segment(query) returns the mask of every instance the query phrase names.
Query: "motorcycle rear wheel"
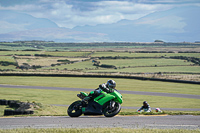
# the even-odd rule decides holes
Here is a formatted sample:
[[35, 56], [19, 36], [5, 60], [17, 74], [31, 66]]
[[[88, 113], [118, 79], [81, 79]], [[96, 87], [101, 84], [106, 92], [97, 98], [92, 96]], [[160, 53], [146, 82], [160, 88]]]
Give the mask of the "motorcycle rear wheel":
[[69, 106], [67, 111], [69, 116], [72, 117], [78, 117], [82, 115], [82, 109], [80, 108], [81, 102], [82, 101], [76, 101], [74, 102]]
[[107, 103], [106, 103], [103, 109], [103, 113], [105, 117], [112, 117], [116, 115], [120, 112], [121, 109], [121, 105], [119, 103], [115, 102], [115, 104], [114, 108], [111, 108], [110, 106], [110, 102], [109, 102]]

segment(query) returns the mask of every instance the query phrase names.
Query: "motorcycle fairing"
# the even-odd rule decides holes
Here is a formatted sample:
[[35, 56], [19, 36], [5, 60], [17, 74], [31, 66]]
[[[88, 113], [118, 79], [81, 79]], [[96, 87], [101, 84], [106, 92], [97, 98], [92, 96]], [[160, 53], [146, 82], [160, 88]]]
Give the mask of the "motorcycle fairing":
[[[83, 107], [82, 110], [84, 115], [102, 115], [103, 114], [102, 111], [103, 106], [98, 103], [94, 101], [89, 101], [88, 105], [86, 106], [88, 107]], [[86, 109], [83, 109], [84, 108]]]
[[94, 101], [95, 101], [101, 105], [104, 105], [106, 102], [111, 101], [109, 100], [116, 98], [112, 95], [108, 94], [104, 92], [103, 93], [94, 99]]

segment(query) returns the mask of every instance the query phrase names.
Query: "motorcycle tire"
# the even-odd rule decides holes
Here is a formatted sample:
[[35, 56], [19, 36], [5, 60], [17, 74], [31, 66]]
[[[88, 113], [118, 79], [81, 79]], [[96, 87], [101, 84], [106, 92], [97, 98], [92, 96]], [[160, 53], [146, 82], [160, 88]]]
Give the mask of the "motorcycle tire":
[[78, 117], [82, 115], [82, 109], [77, 106], [81, 104], [81, 101], [76, 101], [74, 102], [69, 106], [67, 111], [69, 116], [72, 117]]
[[115, 107], [111, 109], [110, 108], [110, 102], [106, 103], [103, 109], [103, 113], [105, 117], [112, 117], [116, 115], [120, 112], [121, 108], [121, 105], [119, 103], [115, 102]]

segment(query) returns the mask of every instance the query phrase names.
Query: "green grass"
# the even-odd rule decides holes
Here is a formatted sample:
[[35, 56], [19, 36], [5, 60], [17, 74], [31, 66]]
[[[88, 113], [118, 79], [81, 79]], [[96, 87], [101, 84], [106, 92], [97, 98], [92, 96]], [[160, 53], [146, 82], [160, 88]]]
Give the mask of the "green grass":
[[1, 104], [0, 109], [0, 116], [3, 116], [4, 111], [6, 108], [6, 106], [2, 106]]
[[0, 61], [6, 61], [11, 62], [15, 62], [14, 58], [10, 56], [0, 56]]
[[43, 51], [0, 51], [0, 55], [25, 55], [29, 54], [30, 55], [39, 54], [43, 54]]
[[[63, 69], [72, 70], [80, 70], [84, 72], [120, 72], [139, 73], [145, 73], [164, 72], [182, 72], [199, 73], [199, 66], [190, 66], [191, 62], [184, 62], [183, 60], [167, 59], [127, 59], [125, 60], [121, 59], [119, 60], [100, 60], [101, 64], [115, 65], [115, 66], [119, 68], [115, 69], [111, 69], [101, 68], [99, 66], [98, 70], [97, 67], [93, 65], [92, 61], [87, 61], [71, 64], [64, 65], [52, 67], [44, 68], [41, 69], [54, 69], [65, 70]], [[175, 66], [177, 65], [184, 65], [182, 66]], [[173, 65], [171, 66], [165, 66], [167, 65]], [[135, 68], [130, 68], [133, 67]]]
[[124, 114], [124, 116], [129, 115], [136, 115], [134, 116], [143, 115], [162, 115], [160, 116], [167, 115], [200, 115], [200, 111], [174, 111], [162, 110], [162, 112], [157, 112], [154, 110], [153, 110], [150, 112], [136, 112], [136, 110], [134, 109], [122, 109], [119, 114], [119, 115], [123, 116]]
[[195, 73], [199, 73], [199, 71], [200, 67], [198, 66], [171, 66], [157, 67], [153, 66], [155, 67], [142, 67], [128, 68], [112, 69], [100, 69], [90, 70], [86, 70], [86, 72], [108, 72], [106, 73], [113, 72], [122, 72], [137, 73], [148, 73], [169, 72], [182, 72]]
[[92, 52], [45, 52], [44, 54], [48, 55], [57, 56], [65, 56], [76, 57], [83, 56], [87, 56]]
[[194, 130], [180, 129], [144, 129], [136, 129], [118, 128], [58, 128], [42, 129], [38, 129], [24, 128], [22, 129], [0, 129], [0, 132], [3, 133], [26, 133], [39, 133], [37, 132], [44, 133], [95, 133], [93, 132], [98, 133], [131, 133], [200, 133], [200, 130], [198, 129]]
[[163, 57], [161, 56], [165, 57], [176, 56], [180, 56], [195, 57], [200, 58], [200, 54], [198, 53], [137, 53], [121, 52], [96, 52], [90, 56], [95, 57], [104, 57], [102, 56], [106, 57], [109, 56], [116, 57], [114, 56], [127, 57]]
[[193, 57], [200, 58], [200, 54], [198, 53], [138, 53], [120, 52], [96, 52], [92, 54], [91, 53], [92, 52], [85, 52], [65, 51], [50, 51], [22, 51], [18, 50], [20, 51], [0, 51], [0, 55], [24, 55], [28, 54], [32, 55], [37, 54], [43, 54], [55, 56], [67, 56], [71, 57], [88, 56], [90, 54], [91, 54], [91, 57], [105, 57], [109, 56], [116, 57], [114, 56], [125, 57], [163, 57], [178, 56], [182, 56]]
[[[120, 52], [96, 52], [90, 56], [95, 57], [104, 57], [109, 56], [116, 57], [114, 56], [127, 57], [161, 57], [180, 56], [195, 57], [200, 58], [200, 54], [198, 53], [138, 53]], [[55, 56], [69, 56], [73, 57], [82, 56], [87, 56], [92, 52], [73, 52], [69, 51], [61, 52], [51, 51], [53, 52], [48, 51], [44, 52], [46, 51], [18, 51], [12, 50], [14, 51], [0, 51], [0, 55], [19, 55], [32, 54], [30, 55], [39, 54], [43, 54]], [[23, 47], [22, 49], [24, 49]]]
[[[24, 76], [0, 76], [0, 84], [24, 85], [31, 86], [39, 86], [60, 87], [81, 88], [97, 89], [95, 88], [97, 88], [99, 84], [105, 83], [110, 78], [91, 78], [71, 77], [38, 77], [32, 76], [34, 77]], [[112, 78], [116, 81], [118, 90], [125, 90], [138, 91], [157, 92], [170, 93], [187, 94], [200, 95], [200, 90], [199, 85], [195, 84], [188, 84], [178, 83], [164, 82], [143, 80], [125, 79]]]
[[94, 67], [92, 61], [85, 61], [83, 62], [82, 62], [70, 64], [58, 66], [46, 68], [42, 68], [45, 69], [54, 69], [59, 68], [57, 69], [62, 70], [66, 68], [68, 69], [66, 70], [74, 70], [83, 69], [81, 70], [90, 69], [95, 69], [96, 67], [95, 65]]
[[68, 91], [54, 90], [44, 90], [36, 89], [38, 90], [32, 89], [26, 89], [8, 88], [0, 88], [0, 95], [1, 99], [14, 100], [18, 100], [26, 102], [26, 101], [39, 103], [46, 104], [59, 104], [68, 105], [72, 103], [73, 101], [78, 100], [78, 97], [75, 95], [79, 93], [79, 92]]
[[123, 96], [123, 105], [121, 106], [127, 106], [138, 107], [142, 106], [142, 102], [147, 100], [151, 107], [158, 108], [200, 108], [199, 101], [200, 103], [200, 99], [192, 99], [182, 98], [170, 97], [154, 96], [140, 95], [126, 94], [122, 94]]
[[[0, 56], [0, 61], [3, 61], [15, 63], [15, 61], [13, 57], [11, 56]], [[17, 67], [13, 65], [5, 66], [0, 65], [0, 69], [4, 70], [5, 69], [11, 69], [13, 70]], [[0, 50], [0, 52], [1, 52], [1, 51]]]
[[[44, 104], [40, 104], [43, 106], [40, 108], [34, 109], [34, 114], [26, 115], [15, 115], [15, 117], [31, 116], [67, 116], [67, 107], [63, 106], [55, 106]], [[0, 117], [10, 117], [8, 116], [3, 116], [4, 114], [4, 110], [6, 109], [10, 109], [8, 110], [13, 109], [8, 107], [9, 106], [0, 106]]]
[[188, 62], [183, 61], [185, 60], [169, 59], [163, 59], [165, 58], [161, 59], [160, 58], [158, 59], [124, 59], [108, 60], [99, 60], [101, 64], [104, 64], [113, 65], [117, 67], [121, 67], [136, 66], [153, 66], [158, 65], [156, 66], [172, 65], [189, 65], [194, 63]]
[[13, 65], [5, 66], [1, 66], [0, 64], [0, 69], [5, 70], [10, 69], [15, 70], [16, 68], [17, 67]]

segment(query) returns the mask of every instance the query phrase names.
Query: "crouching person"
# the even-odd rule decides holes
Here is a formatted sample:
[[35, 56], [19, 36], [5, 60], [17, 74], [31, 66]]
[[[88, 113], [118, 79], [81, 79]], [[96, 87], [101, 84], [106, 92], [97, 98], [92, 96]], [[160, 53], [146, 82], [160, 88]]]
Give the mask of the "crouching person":
[[149, 104], [145, 101], [144, 100], [143, 105], [139, 110], [138, 108], [137, 112], [143, 112], [141, 111], [147, 112], [151, 112], [151, 109]]

